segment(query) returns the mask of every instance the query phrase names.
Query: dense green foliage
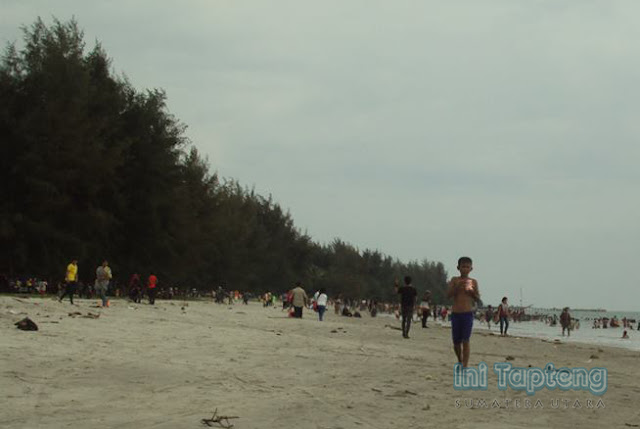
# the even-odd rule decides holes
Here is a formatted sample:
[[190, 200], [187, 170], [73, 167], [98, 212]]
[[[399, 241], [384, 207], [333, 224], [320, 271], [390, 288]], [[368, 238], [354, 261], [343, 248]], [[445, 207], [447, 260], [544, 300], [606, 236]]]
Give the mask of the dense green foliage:
[[300, 278], [310, 290], [325, 286], [331, 294], [343, 293], [346, 297], [390, 299], [394, 279], [410, 273], [419, 289], [430, 288], [440, 303], [447, 275], [442, 264], [429, 262], [404, 264], [376, 251], [363, 252], [339, 240], [322, 247], [296, 228], [289, 214], [273, 201], [242, 187], [237, 181], [220, 179], [184, 136], [185, 126], [168, 112], [163, 90], [137, 91], [123, 78], [112, 75], [109, 58], [99, 45], [86, 53], [82, 34], [75, 21], [64, 23], [57, 21], [49, 27], [39, 20], [24, 30], [24, 47], [7, 46], [0, 67], [0, 272], [8, 276], [34, 275], [59, 280], [72, 256], [79, 259], [80, 280], [92, 281], [94, 269], [104, 258], [108, 258], [119, 282], [124, 283], [133, 271], [144, 275], [153, 270], [165, 285], [210, 289], [222, 283], [230, 288], [258, 292], [283, 291]]

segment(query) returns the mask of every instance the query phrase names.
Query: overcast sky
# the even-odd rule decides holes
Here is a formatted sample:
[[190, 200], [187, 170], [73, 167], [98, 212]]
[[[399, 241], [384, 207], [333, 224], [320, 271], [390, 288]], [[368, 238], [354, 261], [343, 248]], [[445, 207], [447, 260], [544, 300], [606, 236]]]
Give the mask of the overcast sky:
[[90, 49], [98, 39], [113, 60], [113, 72], [126, 74], [136, 88], [163, 88], [167, 93], [169, 110], [188, 126], [187, 135], [221, 176], [236, 179], [289, 209], [297, 226], [321, 244], [340, 238], [362, 249], [375, 249], [406, 262], [425, 259], [442, 262], [453, 276], [458, 256], [471, 255], [484, 302], [496, 304], [504, 294], [518, 305], [521, 288], [525, 305], [640, 310], [640, 290], [637, 269], [640, 256], [640, 84], [640, 1], [421, 1], [276, 1], [172, 1], [0, 0], [0, 42], [21, 40], [20, 26], [32, 24], [39, 15], [50, 25], [53, 16], [65, 21], [75, 15]]

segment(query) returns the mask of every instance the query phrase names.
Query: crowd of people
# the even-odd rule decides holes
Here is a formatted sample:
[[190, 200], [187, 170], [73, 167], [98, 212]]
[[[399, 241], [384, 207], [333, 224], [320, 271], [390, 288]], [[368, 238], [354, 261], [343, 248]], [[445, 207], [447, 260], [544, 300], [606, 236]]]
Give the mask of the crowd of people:
[[69, 302], [73, 304], [74, 297], [90, 299], [100, 298], [102, 307], [109, 307], [109, 296], [119, 297], [127, 294], [132, 301], [140, 302], [145, 295], [149, 299], [149, 304], [154, 304], [157, 295], [169, 299], [175, 297], [188, 297], [193, 295], [195, 290], [183, 290], [176, 287], [170, 287], [162, 290], [158, 290], [158, 278], [154, 273], [150, 273], [143, 282], [139, 274], [133, 274], [127, 286], [113, 282], [113, 274], [107, 260], [102, 261], [95, 269], [95, 276], [89, 281], [79, 281], [78, 270], [78, 259], [73, 259], [66, 267], [63, 281], [53, 282], [35, 277], [9, 279], [5, 276], [0, 276], [0, 290], [6, 292], [13, 293], [46, 295], [51, 294], [57, 296], [60, 302], [68, 297]]
[[[322, 287], [309, 297], [301, 282], [296, 282], [294, 287], [282, 294], [267, 292], [258, 296], [264, 307], [274, 307], [281, 301], [283, 310], [292, 318], [302, 318], [304, 308], [317, 313], [318, 320], [323, 321], [327, 309], [333, 307], [336, 315], [359, 318], [366, 312], [372, 317], [382, 314], [394, 315], [400, 320], [403, 338], [408, 338], [412, 322], [421, 322], [421, 328], [428, 328], [428, 319], [452, 322], [454, 348], [461, 364], [465, 362], [465, 344], [474, 320], [487, 324], [488, 329], [499, 324], [500, 336], [508, 336], [509, 321], [532, 320], [530, 315], [526, 315], [524, 309], [510, 307], [507, 296], [503, 298], [496, 308], [490, 305], [483, 308], [476, 306], [479, 296], [477, 282], [468, 276], [473, 267], [470, 258], [461, 258], [458, 263], [459, 277], [453, 277], [448, 286], [448, 297], [454, 300], [453, 306], [433, 303], [431, 291], [426, 290], [418, 302], [418, 293], [409, 275], [405, 277], [402, 286], [397, 278], [392, 291], [399, 296], [399, 303], [383, 302], [377, 299], [351, 299], [341, 296], [329, 297], [326, 290]], [[202, 292], [195, 288], [186, 289], [173, 286], [159, 288], [158, 278], [153, 272], [144, 277], [136, 273], [131, 275], [126, 285], [113, 283], [113, 275], [107, 259], [97, 266], [93, 281], [78, 282], [78, 262], [75, 258], [67, 265], [64, 280], [51, 286], [47, 280], [32, 277], [10, 280], [3, 278], [6, 291], [18, 293], [55, 294], [61, 303], [66, 297], [73, 304], [74, 295], [84, 298], [100, 298], [102, 307], [110, 306], [109, 296], [126, 296], [133, 302], [140, 303], [146, 297], [150, 305], [154, 305], [156, 299], [178, 299], [210, 297], [217, 303], [231, 305], [241, 300], [245, 305], [254, 297], [252, 293], [226, 289], [220, 286], [210, 292]], [[580, 327], [580, 321], [570, 316], [569, 308], [565, 307], [560, 315], [534, 316], [535, 320], [542, 320], [552, 327], [560, 324], [563, 336]], [[593, 328], [613, 328], [621, 326], [625, 329], [623, 337], [628, 338], [627, 329], [633, 330], [634, 320], [623, 318], [620, 322], [615, 316], [610, 319], [605, 317], [593, 319]], [[636, 328], [640, 331], [640, 321]]]
[[[90, 299], [100, 298], [102, 306], [106, 307], [110, 305], [108, 297], [128, 297], [131, 301], [139, 303], [146, 298], [150, 304], [154, 304], [156, 299], [180, 299], [210, 297], [217, 303], [232, 304], [241, 300], [245, 305], [255, 296], [251, 293], [234, 290], [228, 290], [220, 286], [210, 292], [203, 292], [195, 288], [182, 288], [173, 286], [159, 287], [158, 277], [153, 272], [144, 278], [138, 273], [131, 274], [128, 283], [115, 282], [109, 263], [105, 259], [95, 270], [95, 278], [89, 281], [78, 281], [78, 259], [73, 259], [66, 267], [64, 280], [51, 285], [46, 280], [34, 278], [7, 280], [7, 292], [21, 293], [54, 294], [61, 301], [66, 298], [73, 304], [74, 297]], [[423, 328], [428, 328], [428, 319], [447, 321], [451, 319], [451, 306], [434, 304], [430, 290], [425, 292], [417, 306], [413, 291], [408, 298], [401, 298], [401, 302], [384, 302], [374, 298], [368, 299], [345, 298], [342, 294], [330, 298], [325, 289], [319, 289], [310, 299], [300, 281], [290, 290], [281, 294], [267, 292], [258, 296], [264, 307], [275, 306], [279, 300], [282, 304], [282, 308], [290, 311], [290, 317], [301, 317], [303, 307], [317, 312], [319, 320], [323, 320], [327, 308], [333, 308], [336, 315], [358, 318], [367, 313], [372, 317], [382, 314], [389, 314], [403, 320], [404, 330], [408, 331], [412, 320], [420, 321]], [[402, 294], [414, 290], [410, 277], [404, 280], [409, 281], [409, 285], [399, 286], [397, 280], [394, 285], [394, 292]], [[517, 318], [517, 312], [512, 312], [510, 317]], [[482, 317], [479, 311], [475, 318]], [[407, 290], [404, 286], [411, 286]]]
[[8, 280], [5, 280], [5, 286], [3, 289], [7, 292], [13, 293], [34, 294], [44, 295], [51, 292], [51, 289], [47, 280], [34, 277], [29, 277], [25, 278], [20, 278]]
[[[595, 329], [599, 329], [616, 328], [621, 327], [625, 329], [633, 330], [636, 320], [624, 317], [620, 320], [616, 315], [611, 318], [604, 317], [598, 318], [594, 318], [592, 328]], [[636, 330], [640, 330], [640, 321], [638, 321]]]

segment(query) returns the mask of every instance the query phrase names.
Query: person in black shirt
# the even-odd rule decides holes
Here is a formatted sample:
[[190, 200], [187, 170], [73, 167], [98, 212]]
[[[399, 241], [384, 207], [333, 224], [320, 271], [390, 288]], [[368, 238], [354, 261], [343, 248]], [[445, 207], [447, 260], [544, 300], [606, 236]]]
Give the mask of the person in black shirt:
[[404, 338], [409, 338], [409, 332], [417, 296], [417, 290], [412, 285], [412, 278], [409, 276], [405, 276], [404, 281], [404, 286], [399, 286], [398, 280], [396, 280], [394, 287], [397, 294], [401, 295], [402, 332]]

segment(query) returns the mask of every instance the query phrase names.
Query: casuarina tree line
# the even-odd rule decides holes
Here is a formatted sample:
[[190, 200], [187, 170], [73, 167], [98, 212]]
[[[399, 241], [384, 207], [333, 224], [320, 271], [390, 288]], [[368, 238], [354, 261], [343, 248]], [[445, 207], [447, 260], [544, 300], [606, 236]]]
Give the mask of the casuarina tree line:
[[124, 283], [131, 273], [155, 273], [166, 285], [210, 289], [221, 285], [248, 292], [283, 291], [299, 279], [310, 289], [326, 287], [330, 294], [342, 293], [345, 298], [391, 299], [393, 280], [411, 274], [418, 289], [431, 289], [435, 300], [442, 302], [447, 273], [441, 263], [426, 261], [405, 263], [377, 251], [361, 250], [338, 239], [329, 244], [319, 244], [295, 226], [290, 214], [270, 197], [261, 196], [233, 179], [222, 178], [210, 171], [209, 164], [185, 136], [185, 125], [168, 112], [166, 94], [160, 89], [138, 91], [125, 77], [114, 75], [108, 55], [98, 43], [91, 50], [85, 49], [84, 36], [76, 21], [55, 21], [49, 27], [39, 18], [31, 26], [22, 28], [24, 39], [19, 49], [14, 42], [6, 47], [0, 66], [0, 275], [8, 277], [35, 276], [60, 280], [71, 257], [79, 259], [81, 281], [93, 281], [95, 267], [107, 257], [119, 282]]

